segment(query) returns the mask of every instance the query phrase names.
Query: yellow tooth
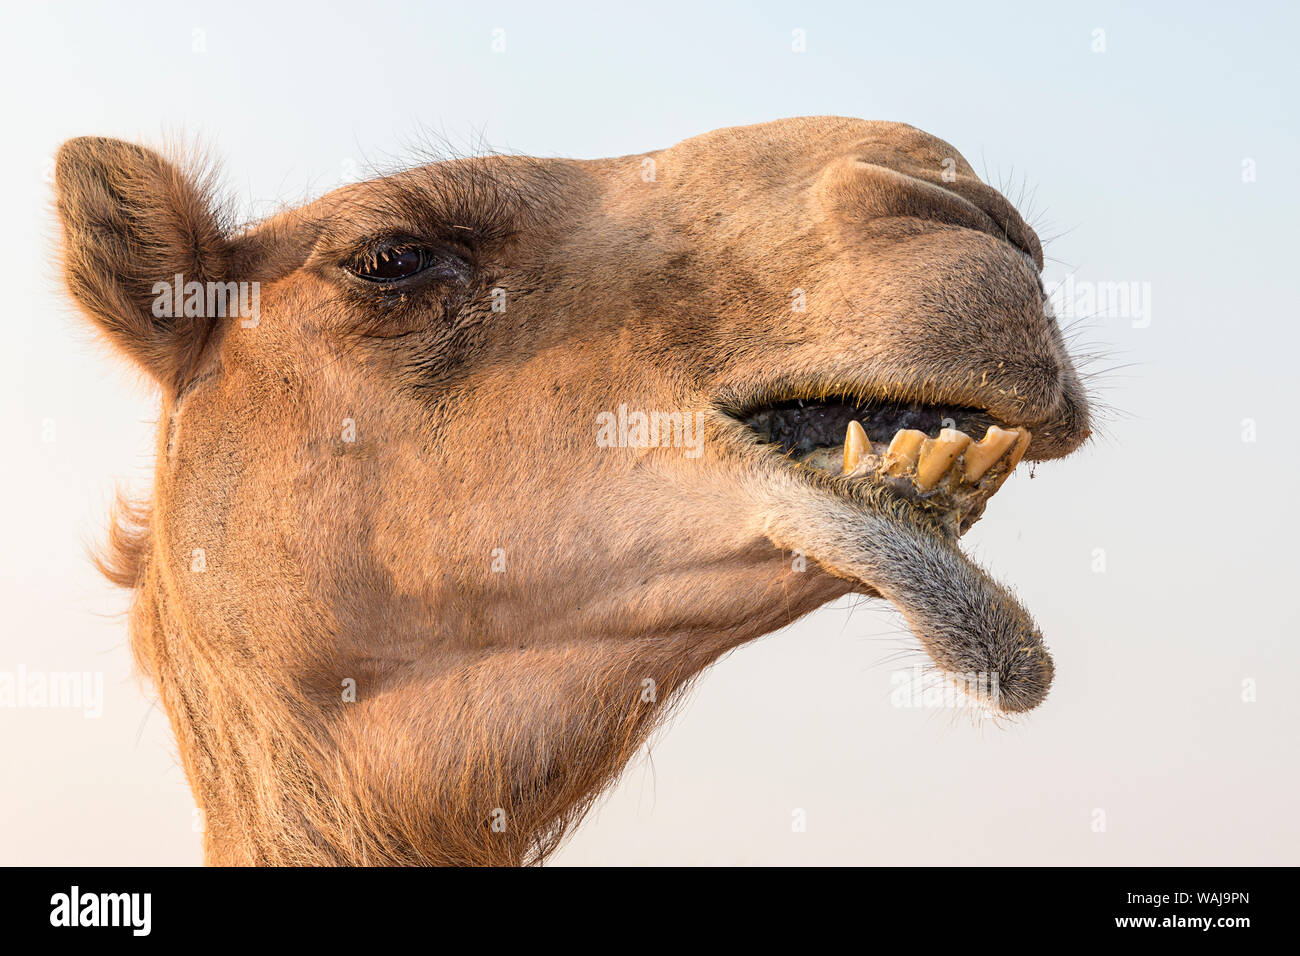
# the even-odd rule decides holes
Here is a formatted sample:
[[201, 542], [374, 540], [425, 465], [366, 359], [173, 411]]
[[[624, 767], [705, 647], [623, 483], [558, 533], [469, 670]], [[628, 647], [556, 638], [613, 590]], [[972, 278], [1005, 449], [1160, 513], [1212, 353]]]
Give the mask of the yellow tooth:
[[995, 425], [989, 427], [983, 439], [967, 448], [964, 454], [964, 480], [971, 483], [979, 481], [992, 465], [1006, 453], [1017, 441], [1019, 434], [1016, 429], [1006, 430]]
[[863, 456], [871, 450], [869, 439], [861, 424], [855, 420], [849, 422], [845, 438], [843, 464], [842, 473], [847, 474], [854, 470]]
[[1008, 471], [1013, 470], [1022, 458], [1031, 440], [1031, 434], [1029, 430], [1025, 428], [1021, 428], [1019, 438], [1009, 457]]
[[983, 492], [989, 494], [995, 493], [1008, 478], [1021, 459], [1032, 437], [1027, 429], [1021, 428], [1015, 430], [1018, 434], [1016, 443], [1007, 454], [1005, 467], [999, 470], [992, 480], [991, 485], [988, 478], [983, 482], [984, 486]]
[[925, 441], [921, 446], [917, 469], [916, 484], [925, 491], [933, 488], [971, 441], [970, 437], [960, 431], [953, 429], [942, 429], [937, 439]]
[[902, 475], [913, 469], [917, 462], [922, 443], [928, 439], [922, 431], [907, 429], [896, 433], [887, 449], [884, 464], [884, 471], [890, 475]]

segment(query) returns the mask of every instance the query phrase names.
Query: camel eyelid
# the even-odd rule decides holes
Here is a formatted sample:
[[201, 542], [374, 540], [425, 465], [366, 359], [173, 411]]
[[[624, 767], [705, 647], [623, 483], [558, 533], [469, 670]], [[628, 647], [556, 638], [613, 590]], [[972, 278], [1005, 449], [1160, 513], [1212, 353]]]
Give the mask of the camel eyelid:
[[373, 268], [397, 254], [414, 251], [424, 254], [429, 262], [428, 266], [411, 277], [436, 269], [439, 263], [445, 263], [449, 268], [441, 270], [445, 278], [466, 279], [475, 269], [474, 250], [467, 245], [403, 233], [375, 235], [353, 245], [336, 257], [339, 269], [365, 282], [359, 274], [361, 269]]

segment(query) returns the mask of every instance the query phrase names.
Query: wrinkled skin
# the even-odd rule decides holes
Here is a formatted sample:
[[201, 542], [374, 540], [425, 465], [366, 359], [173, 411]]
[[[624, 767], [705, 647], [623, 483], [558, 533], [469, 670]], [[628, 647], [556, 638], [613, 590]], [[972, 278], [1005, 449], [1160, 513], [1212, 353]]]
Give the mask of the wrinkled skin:
[[[1052, 667], [1029, 615], [972, 564], [927, 513], [870, 480], [852, 486], [783, 460], [727, 413], [762, 401], [837, 393], [972, 406], [994, 421], [1031, 429], [1030, 461], [1064, 456], [1088, 437], [1086, 398], [1041, 295], [1039, 241], [1011, 207], [946, 143], [905, 125], [812, 117], [714, 132], [655, 153], [588, 162], [500, 157], [435, 164], [344, 188], [245, 231], [230, 231], [192, 175], [141, 148], [110, 140], [71, 140], [59, 153], [57, 185], [69, 290], [107, 338], [160, 383], [162, 410], [152, 516], [138, 533], [118, 529], [112, 573], [135, 590], [132, 645], [170, 715], [198, 804], [207, 811], [206, 854], [211, 863], [512, 863], [541, 858], [617, 772], [689, 679], [723, 653], [852, 590], [893, 600], [941, 669], [1001, 673], [1003, 711], [1027, 710], [1046, 694]], [[260, 282], [260, 321], [155, 318], [147, 311], [153, 283], [179, 273], [200, 279]], [[700, 413], [700, 448], [608, 448], [596, 442], [598, 414], [630, 409]], [[422, 240], [437, 263], [401, 287], [378, 287], [347, 272], [381, 236]]]

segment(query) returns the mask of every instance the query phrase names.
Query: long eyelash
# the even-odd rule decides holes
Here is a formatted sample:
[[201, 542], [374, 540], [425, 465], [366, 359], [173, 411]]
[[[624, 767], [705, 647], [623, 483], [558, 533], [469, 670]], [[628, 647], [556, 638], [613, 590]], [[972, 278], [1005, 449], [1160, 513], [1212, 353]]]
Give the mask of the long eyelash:
[[334, 214], [349, 220], [406, 222], [423, 240], [450, 242], [472, 248], [507, 239], [529, 223], [533, 211], [545, 207], [545, 200], [559, 188], [555, 175], [537, 163], [514, 158], [508, 171], [499, 169], [492, 156], [445, 160], [372, 181], [372, 188], [361, 187]]
[[379, 236], [370, 238], [355, 253], [344, 257], [344, 261], [354, 266], [369, 269], [377, 268], [380, 261], [386, 261], [394, 255], [424, 247], [426, 244], [417, 239], [403, 235], [390, 237]]

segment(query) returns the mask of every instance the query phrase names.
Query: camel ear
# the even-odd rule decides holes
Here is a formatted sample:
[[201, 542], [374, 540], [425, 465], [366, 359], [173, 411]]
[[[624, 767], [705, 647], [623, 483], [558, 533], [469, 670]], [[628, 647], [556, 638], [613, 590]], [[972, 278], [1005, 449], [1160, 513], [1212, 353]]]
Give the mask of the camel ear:
[[[183, 284], [225, 281], [231, 266], [232, 251], [224, 218], [214, 203], [207, 180], [190, 176], [154, 151], [119, 140], [87, 137], [66, 141], [58, 152], [55, 170], [56, 207], [62, 226], [64, 279], [80, 308], [109, 340], [163, 385], [177, 390], [192, 371], [218, 319], [211, 316], [185, 315], [183, 304], [171, 301], [177, 275]], [[165, 283], [169, 290], [164, 303], [160, 294]]]

